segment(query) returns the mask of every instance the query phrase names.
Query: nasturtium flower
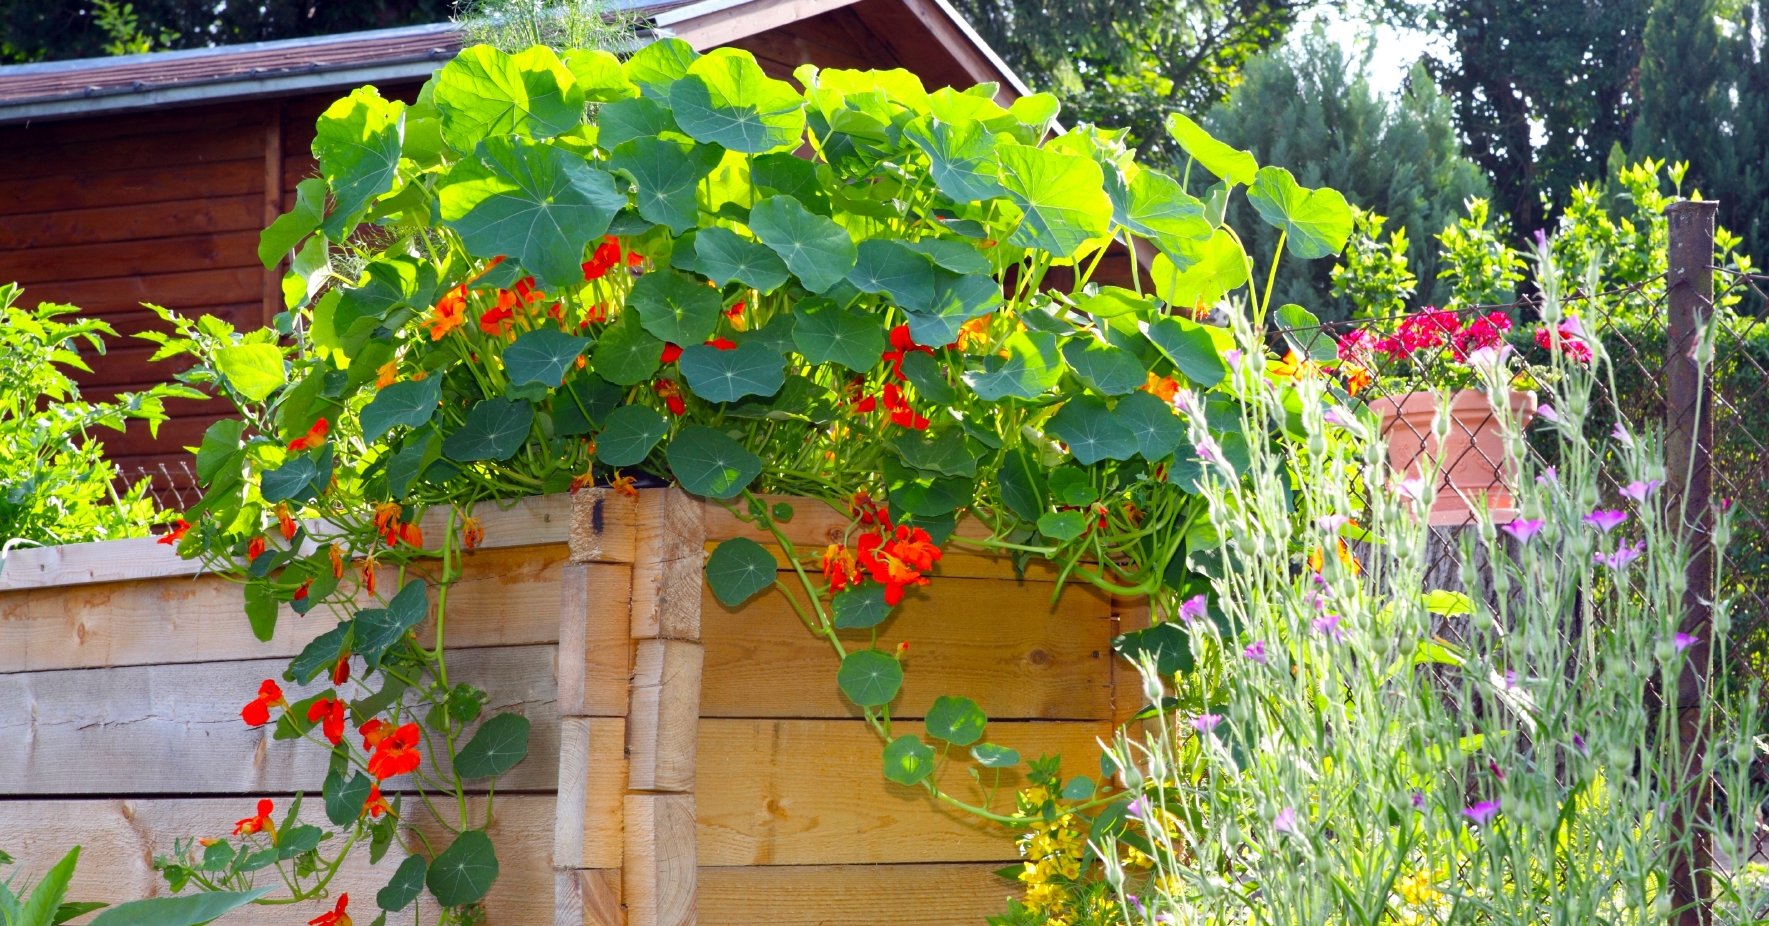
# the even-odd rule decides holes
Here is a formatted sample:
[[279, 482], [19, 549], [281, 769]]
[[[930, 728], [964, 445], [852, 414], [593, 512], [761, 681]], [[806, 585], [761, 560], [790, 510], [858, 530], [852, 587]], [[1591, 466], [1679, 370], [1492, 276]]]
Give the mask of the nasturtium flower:
[[860, 582], [862, 575], [857, 567], [854, 555], [844, 544], [829, 544], [822, 555], [822, 568], [831, 591], [841, 591]]
[[345, 892], [340, 894], [334, 909], [309, 921], [309, 926], [353, 926], [352, 919], [345, 913], [349, 900], [349, 893]]
[[378, 784], [371, 784], [370, 791], [365, 799], [362, 813], [373, 819], [377, 819], [383, 815], [391, 812], [391, 808], [383, 796]]
[[930, 423], [929, 419], [919, 413], [912, 407], [904, 396], [901, 388], [894, 383], [886, 383], [883, 390], [883, 401], [891, 422], [900, 427], [912, 430], [926, 430]]
[[955, 344], [961, 350], [981, 349], [987, 347], [990, 342], [989, 332], [993, 319], [992, 315], [983, 315], [963, 323], [960, 327]]
[[343, 577], [345, 567], [340, 545], [336, 543], [331, 543], [328, 549], [333, 579], [339, 579]]
[[1171, 404], [1180, 388], [1180, 384], [1174, 378], [1167, 376], [1159, 376], [1152, 372], [1148, 372], [1145, 385], [1139, 387], [1141, 391], [1147, 392], [1166, 403]]
[[263, 536], [254, 536], [248, 542], [246, 552], [246, 557], [249, 562], [254, 561], [267, 550], [267, 542]]
[[667, 364], [678, 362], [683, 352], [682, 347], [673, 343], [666, 342], [660, 355], [660, 363]]
[[175, 545], [185, 536], [191, 526], [186, 520], [181, 518], [176, 520], [169, 531], [158, 538], [155, 543], [166, 545]]
[[344, 734], [346, 713], [346, 705], [342, 700], [335, 697], [327, 696], [318, 699], [309, 706], [306, 717], [309, 722], [321, 722], [323, 736], [335, 746], [341, 743]]
[[402, 521], [403, 508], [398, 502], [387, 502], [376, 505], [374, 520], [374, 524], [387, 546], [393, 547], [402, 542], [415, 548], [421, 548], [423, 544], [422, 532], [416, 524]]
[[257, 727], [269, 722], [269, 709], [273, 707], [287, 708], [288, 704], [280, 687], [274, 680], [266, 679], [261, 684], [257, 697], [242, 708], [241, 717], [248, 726]]
[[407, 723], [379, 738], [367, 763], [367, 772], [378, 780], [383, 780], [411, 772], [418, 768], [421, 758], [418, 748], [420, 732], [416, 723]]
[[882, 353], [881, 360], [889, 365], [891, 374], [899, 380], [903, 379], [902, 364], [907, 354], [918, 352], [933, 356], [934, 352], [931, 348], [915, 343], [907, 325], [899, 325], [892, 328], [889, 333], [890, 349]]
[[391, 724], [379, 718], [372, 718], [358, 726], [358, 731], [363, 739], [363, 750], [368, 751], [374, 751], [391, 730]]
[[1340, 368], [1348, 394], [1355, 396], [1374, 383], [1374, 378], [1368, 369], [1361, 365], [1350, 363], [1344, 363]]
[[449, 333], [465, 324], [466, 318], [466, 284], [461, 285], [448, 291], [433, 307], [428, 321], [432, 341], [439, 341]]
[[705, 345], [720, 351], [731, 351], [736, 349], [738, 345], [729, 339], [722, 337], [715, 337], [706, 341]]
[[377, 571], [377, 562], [374, 556], [370, 555], [364, 559], [361, 569], [362, 585], [368, 594], [374, 595], [376, 591]]
[[892, 607], [900, 603], [908, 586], [926, 586], [930, 582], [923, 573], [932, 568], [933, 563], [941, 558], [942, 552], [924, 529], [903, 525], [890, 532], [865, 533], [859, 539], [856, 560], [872, 579], [885, 587], [885, 601]]
[[310, 577], [304, 581], [297, 588], [292, 597], [293, 601], [305, 601], [309, 596], [313, 579]]
[[376, 388], [384, 389], [396, 382], [398, 375], [398, 360], [389, 360], [388, 362], [377, 368]]
[[340, 686], [348, 681], [350, 673], [350, 654], [347, 649], [341, 654], [332, 671], [331, 676], [332, 683], [336, 686]]
[[636, 499], [639, 495], [636, 477], [629, 475], [623, 475], [616, 471], [614, 477], [610, 479], [608, 487], [616, 493], [624, 497]]
[[593, 253], [591, 260], [582, 264], [585, 281], [593, 281], [601, 278], [620, 261], [621, 249], [617, 239], [612, 236], [606, 236]]
[[291, 452], [303, 452], [323, 445], [329, 426], [328, 420], [320, 416], [306, 433], [290, 442], [287, 449]]
[[500, 336], [509, 332], [513, 324], [514, 312], [512, 305], [506, 303], [501, 297], [499, 303], [481, 314], [478, 322], [480, 330], [488, 336]]
[[292, 540], [297, 532], [298, 527], [286, 503], [279, 502], [274, 509], [274, 514], [278, 522], [280, 531], [285, 540]]
[[664, 400], [669, 411], [674, 415], [679, 417], [685, 414], [686, 406], [679, 387], [672, 379], [659, 379], [654, 382], [653, 387], [657, 396]]
[[1275, 381], [1284, 382], [1294, 382], [1315, 377], [1321, 372], [1319, 365], [1299, 355], [1293, 350], [1288, 350], [1282, 359], [1271, 362], [1267, 367], [1268, 376]]
[[274, 845], [276, 836], [274, 823], [270, 817], [274, 810], [274, 802], [269, 799], [260, 799], [257, 803], [255, 816], [243, 819], [238, 821], [234, 830], [234, 835], [251, 835], [257, 833], [267, 833], [271, 838]]
[[484, 534], [484, 529], [482, 524], [477, 518], [469, 516], [463, 520], [461, 532], [463, 548], [470, 551], [475, 549], [483, 542]]

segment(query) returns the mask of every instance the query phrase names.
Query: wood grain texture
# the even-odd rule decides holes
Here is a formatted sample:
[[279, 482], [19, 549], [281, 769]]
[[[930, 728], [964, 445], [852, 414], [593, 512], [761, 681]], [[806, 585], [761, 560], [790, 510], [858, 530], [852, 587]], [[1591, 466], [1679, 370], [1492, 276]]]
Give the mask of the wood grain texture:
[[701, 687], [704, 653], [701, 643], [664, 639], [637, 641], [627, 726], [628, 788], [636, 791], [688, 792], [693, 787], [696, 771], [696, 742], [701, 701]]
[[[274, 725], [251, 729], [240, 720], [240, 708], [255, 695], [262, 679], [281, 677], [285, 659], [206, 664], [199, 671], [182, 666], [147, 666], [0, 675], [0, 779], [9, 795], [287, 793], [322, 785], [331, 753], [307, 741], [273, 739]], [[533, 720], [529, 757], [499, 782], [500, 789], [553, 791], [558, 776], [559, 728], [554, 703], [552, 645], [450, 650], [451, 669], [490, 694], [484, 716], [506, 711], [522, 712]], [[325, 690], [326, 684], [282, 685], [290, 701]]]
[[252, 158], [204, 164], [188, 170], [170, 169], [156, 165], [139, 165], [89, 178], [76, 175], [50, 178], [0, 180], [0, 202], [12, 204], [9, 213], [32, 213], [53, 211], [59, 208], [82, 208], [130, 203], [154, 203], [261, 192], [263, 178], [262, 159]]
[[629, 794], [625, 800], [625, 827], [622, 893], [630, 926], [689, 926], [696, 921], [695, 800], [690, 794]]
[[840, 8], [857, 0], [764, 0], [739, 6], [717, 9], [713, 12], [671, 24], [673, 33], [701, 50], [727, 44], [756, 34], [785, 28], [790, 29], [802, 21], [829, 10]]
[[695, 641], [699, 639], [706, 539], [703, 502], [678, 489], [672, 488], [644, 492], [637, 501], [635, 558], [632, 571], [631, 634], [635, 640], [660, 639]]
[[555, 926], [624, 926], [626, 920], [621, 898], [621, 874], [620, 870], [597, 869], [562, 871], [555, 873]]
[[[878, 629], [882, 647], [909, 642], [903, 693], [893, 706], [894, 717], [919, 717], [938, 695], [962, 695], [974, 698], [991, 717], [1014, 719], [1109, 719], [1112, 715], [1110, 641], [1115, 632], [1110, 600], [1089, 587], [1069, 586], [1053, 607], [1051, 584], [968, 578], [942, 578], [906, 597], [896, 614]], [[858, 717], [857, 709], [840, 694], [834, 679], [839, 665], [827, 642], [809, 634], [778, 589], [772, 589], [737, 609], [725, 608], [709, 592], [702, 601], [702, 637], [707, 649], [701, 712], [706, 717]], [[869, 645], [870, 630], [844, 633], [852, 647]]]
[[103, 206], [8, 217], [0, 226], [0, 250], [27, 249], [156, 238], [172, 228], [188, 233], [208, 233], [259, 229], [262, 197], [245, 194], [144, 205]]
[[[42, 588], [0, 593], [0, 673], [145, 664], [220, 661], [296, 655], [311, 639], [334, 625], [321, 610], [300, 617], [284, 607], [273, 640], [261, 643], [252, 634], [244, 615], [241, 585], [220, 577], [206, 576]], [[463, 647], [547, 643], [558, 640], [560, 583], [566, 563], [563, 544], [479, 550], [463, 559], [463, 576], [450, 590], [448, 640]], [[624, 665], [619, 690], [611, 695], [606, 683], [596, 690], [596, 704], [604, 707], [611, 698], [624, 704]], [[99, 550], [120, 569], [127, 568], [126, 557]], [[121, 540], [131, 550], [168, 548]]]
[[622, 854], [623, 802], [626, 776], [624, 750], [626, 725], [620, 718], [562, 718], [556, 817], [552, 856], [558, 869], [619, 868]]
[[[142, 800], [35, 800], [0, 802], [0, 842], [22, 862], [19, 870], [27, 879], [41, 876], [70, 846], [82, 845], [82, 856], [70, 892], [70, 899], [116, 902], [170, 893], [151, 863], [154, 856], [171, 854], [176, 839], [227, 835], [237, 819], [251, 815], [254, 800], [242, 798]], [[553, 826], [551, 795], [498, 795], [495, 804], [496, 819], [488, 831], [499, 851], [500, 874], [487, 900], [488, 924], [522, 926], [552, 922], [556, 879], [545, 847]], [[367, 852], [355, 852], [332, 885], [352, 895], [351, 910], [363, 924], [373, 920], [374, 894], [388, 882], [403, 856], [395, 849], [376, 866], [367, 865]], [[317, 901], [297, 906], [249, 907], [220, 921], [230, 926], [287, 926], [300, 923], [331, 909], [332, 901]], [[438, 909], [426, 894], [420, 901], [423, 922], [435, 922]], [[427, 822], [419, 827], [440, 847], [447, 838]], [[483, 815], [483, 798], [469, 799], [470, 813]], [[424, 818], [425, 812], [407, 807], [412, 818]], [[278, 799], [277, 812], [286, 810], [286, 801]], [[271, 877], [258, 882], [266, 887], [277, 880]]]
[[567, 564], [561, 569], [560, 582], [559, 664], [556, 671], [559, 687], [559, 709], [562, 716], [624, 716], [628, 711], [629, 689], [633, 660], [633, 642], [629, 635], [631, 567], [621, 564]]
[[[703, 757], [694, 789], [700, 821], [697, 834], [699, 864], [717, 866], [991, 861], [1003, 858], [1010, 836], [997, 826], [943, 808], [921, 791], [888, 783], [882, 775], [881, 742], [863, 722], [840, 720], [706, 720], [700, 721], [699, 750]], [[1108, 722], [990, 723], [986, 740], [1017, 749], [1027, 758], [1059, 753], [1069, 774], [1097, 774], [1097, 738], [1111, 735]], [[981, 799], [964, 769], [969, 762], [953, 762], [944, 770], [943, 787], [958, 798]], [[1013, 791], [1025, 783], [1016, 773], [1002, 776], [998, 810], [1010, 810]], [[896, 735], [921, 733], [920, 724], [898, 723]]]
[[978, 926], [988, 916], [1004, 913], [1009, 898], [1020, 894], [1010, 882], [994, 874], [1005, 862], [976, 864], [816, 865], [812, 866], [704, 867], [699, 871], [700, 926], [829, 926], [835, 922], [845, 926]]

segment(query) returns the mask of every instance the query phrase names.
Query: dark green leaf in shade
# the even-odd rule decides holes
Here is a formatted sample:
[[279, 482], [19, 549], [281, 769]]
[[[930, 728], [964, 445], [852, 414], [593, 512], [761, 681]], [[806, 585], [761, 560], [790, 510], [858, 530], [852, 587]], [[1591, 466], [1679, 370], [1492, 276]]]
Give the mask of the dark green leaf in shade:
[[420, 579], [410, 579], [387, 604], [386, 608], [374, 608], [358, 611], [353, 622], [356, 629], [353, 651], [364, 659], [370, 669], [376, 668], [387, 651], [428, 616], [429, 604], [425, 582]]
[[880, 707], [887, 704], [896, 697], [900, 690], [903, 677], [903, 670], [898, 660], [886, 653], [868, 649], [850, 652], [841, 662], [837, 678], [840, 689], [853, 703], [863, 707]]
[[904, 430], [890, 438], [889, 445], [906, 465], [917, 470], [951, 476], [975, 477], [977, 473], [977, 459], [967, 443], [963, 431], [956, 428], [948, 428], [939, 432]]
[[478, 902], [486, 896], [499, 875], [499, 864], [491, 839], [483, 830], [469, 830], [462, 833], [431, 862], [424, 880], [430, 891], [444, 907], [458, 907]]
[[882, 470], [889, 500], [894, 507], [923, 518], [939, 518], [949, 515], [971, 498], [975, 485], [974, 480], [962, 477], [947, 477], [908, 468], [893, 457], [886, 457], [883, 462]]
[[1102, 460], [1127, 460], [1136, 454], [1138, 447], [1134, 434], [1115, 418], [1102, 399], [1091, 395], [1081, 395], [1068, 400], [1047, 425], [1048, 432], [1066, 443], [1077, 461], [1083, 465], [1091, 465]]
[[903, 376], [916, 390], [922, 400], [940, 406], [949, 405], [958, 401], [960, 397], [958, 390], [948, 381], [944, 364], [932, 354], [912, 350], [901, 359], [901, 368]]
[[492, 717], [485, 722], [455, 757], [454, 772], [465, 780], [473, 780], [495, 778], [504, 774], [521, 762], [528, 754], [531, 723], [527, 717], [514, 713], [502, 713]]
[[442, 452], [448, 458], [458, 462], [495, 461], [507, 460], [515, 454], [529, 434], [533, 419], [533, 406], [527, 401], [498, 397], [478, 402], [469, 409], [464, 424], [443, 441]]
[[834, 595], [832, 599], [833, 623], [837, 629], [867, 629], [877, 626], [890, 617], [893, 609], [885, 600], [885, 587], [876, 583], [867, 583], [862, 585], [846, 589]]
[[1048, 491], [1045, 474], [1030, 450], [1023, 448], [1015, 448], [1004, 453], [996, 473], [996, 480], [1004, 502], [1011, 511], [1023, 520], [1034, 521], [1048, 509]]
[[1084, 337], [1070, 339], [1063, 344], [1062, 351], [1064, 358], [1077, 375], [1092, 389], [1104, 395], [1123, 395], [1136, 391], [1146, 383], [1148, 372], [1133, 354], [1094, 338]]
[[759, 543], [746, 538], [733, 538], [719, 543], [708, 558], [705, 567], [708, 584], [717, 599], [727, 607], [735, 608], [773, 585], [780, 565], [774, 555]]
[[694, 237], [694, 269], [721, 286], [734, 280], [763, 293], [771, 292], [785, 283], [790, 274], [783, 260], [765, 245], [741, 236], [726, 228], [714, 226], [700, 229]]
[[690, 143], [648, 137], [629, 140], [614, 148], [609, 164], [611, 170], [628, 175], [635, 184], [635, 204], [640, 215], [648, 221], [668, 227], [678, 235], [697, 225], [699, 215], [695, 188], [718, 166], [723, 152], [715, 146], [697, 146]]
[[292, 456], [280, 467], [264, 472], [259, 489], [265, 501], [271, 503], [286, 501], [306, 501], [316, 497], [320, 487], [316, 484], [319, 474], [318, 467], [313, 457], [305, 454]]
[[799, 352], [812, 364], [837, 363], [856, 373], [864, 373], [877, 366], [887, 343], [881, 324], [876, 317], [854, 309], [841, 308], [826, 300], [804, 299], [794, 308], [792, 338]]
[[700, 344], [685, 348], [677, 364], [683, 377], [696, 396], [712, 402], [731, 402], [749, 396], [771, 396], [778, 392], [784, 384], [785, 357], [771, 348], [755, 343], [745, 343], [731, 350]]
[[606, 421], [611, 414], [624, 400], [625, 392], [593, 371], [585, 370], [569, 377], [563, 388], [556, 394], [551, 406], [555, 433], [561, 436], [578, 436], [590, 433], [597, 425]]
[[608, 413], [606, 426], [596, 438], [596, 455], [599, 462], [612, 467], [630, 467], [642, 463], [669, 429], [668, 421], [656, 410], [644, 405], [623, 405]]
[[370, 443], [376, 442], [395, 426], [420, 427], [431, 420], [440, 402], [442, 376], [431, 376], [421, 380], [396, 382], [378, 391], [372, 401], [363, 408], [360, 417], [363, 440]]
[[1096, 790], [1094, 782], [1086, 776], [1076, 776], [1067, 782], [1061, 792], [1063, 799], [1071, 801], [1084, 801], [1092, 798]]
[[511, 386], [518, 387], [531, 384], [536, 384], [552, 389], [562, 385], [565, 375], [582, 355], [589, 343], [588, 339], [564, 333], [553, 327], [542, 327], [521, 334], [504, 350], [503, 359]]
[[1172, 455], [1185, 437], [1185, 428], [1182, 420], [1174, 411], [1170, 404], [1147, 392], [1137, 391], [1120, 399], [1112, 413], [1114, 418], [1133, 434], [1137, 443], [1138, 453], [1151, 463]]
[[717, 291], [691, 276], [672, 269], [647, 273], [637, 281], [627, 299], [627, 310], [637, 314], [646, 332], [666, 342], [684, 346], [701, 344], [713, 336], [725, 307]]
[[905, 735], [894, 739], [883, 751], [884, 772], [887, 779], [895, 783], [907, 786], [918, 784], [932, 773], [934, 766], [934, 751], [917, 736]]
[[593, 347], [592, 355], [594, 369], [607, 381], [617, 386], [632, 386], [648, 381], [660, 366], [664, 342], [653, 336], [643, 328], [639, 313], [632, 310], [622, 313], [614, 324], [605, 329]]
[[893, 239], [868, 239], [857, 246], [855, 264], [845, 277], [855, 288], [868, 293], [888, 293], [897, 304], [912, 309], [930, 311], [934, 302], [934, 265], [927, 255], [918, 252], [903, 242]]
[[1220, 353], [1215, 339], [1199, 324], [1186, 319], [1163, 317], [1140, 324], [1145, 336], [1193, 383], [1202, 388], [1211, 388], [1227, 377], [1228, 368]]
[[968, 746], [981, 740], [988, 718], [974, 700], [968, 698], [951, 696], [939, 696], [931, 705], [926, 716], [926, 728], [929, 735], [957, 746]]
[[306, 684], [323, 672], [331, 670], [345, 652], [349, 651], [354, 626], [352, 621], [344, 621], [310, 641], [291, 662], [284, 675], [287, 680], [302, 684]]
[[1152, 660], [1158, 673], [1164, 676], [1193, 671], [1194, 662], [1189, 633], [1182, 625], [1168, 622], [1120, 635], [1112, 641], [1113, 649], [1131, 662], [1138, 663], [1145, 659]]
[[361, 815], [373, 782], [369, 777], [359, 772], [348, 778], [337, 769], [333, 769], [326, 777], [323, 787], [324, 807], [327, 818], [334, 826], [345, 827], [354, 823]]
[[808, 211], [799, 201], [789, 196], [777, 195], [762, 200], [751, 209], [748, 225], [761, 241], [776, 252], [807, 289], [814, 293], [822, 293], [845, 277], [855, 265], [856, 247], [845, 229], [830, 219]]
[[689, 425], [681, 430], [669, 444], [666, 454], [671, 471], [683, 488], [693, 494], [718, 499], [734, 498], [761, 473], [762, 461], [739, 443], [723, 432], [705, 426]]
[[1073, 465], [1063, 465], [1052, 468], [1049, 472], [1048, 485], [1051, 497], [1058, 505], [1073, 507], [1085, 507], [1099, 500], [1099, 495], [1087, 471]]
[[383, 911], [396, 912], [404, 909], [415, 900], [424, 887], [427, 863], [423, 856], [414, 854], [402, 861], [389, 883], [376, 894], [377, 906]]
[[254, 581], [246, 584], [244, 590], [244, 602], [246, 614], [255, 638], [262, 642], [268, 642], [273, 638], [279, 612], [279, 603], [272, 588], [268, 582]]

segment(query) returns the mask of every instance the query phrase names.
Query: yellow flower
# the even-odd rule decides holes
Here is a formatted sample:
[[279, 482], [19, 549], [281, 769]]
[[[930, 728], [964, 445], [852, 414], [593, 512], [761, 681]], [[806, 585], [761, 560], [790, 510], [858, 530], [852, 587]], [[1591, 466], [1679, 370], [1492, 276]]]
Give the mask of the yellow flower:
[[1433, 887], [1433, 880], [1429, 872], [1422, 870], [1398, 879], [1396, 889], [1403, 901], [1408, 905], [1417, 906], [1428, 904], [1438, 899], [1442, 894]]
[[1270, 377], [1278, 381], [1295, 381], [1314, 377], [1320, 373], [1319, 365], [1298, 355], [1294, 350], [1289, 350], [1281, 360], [1274, 361], [1268, 368]]

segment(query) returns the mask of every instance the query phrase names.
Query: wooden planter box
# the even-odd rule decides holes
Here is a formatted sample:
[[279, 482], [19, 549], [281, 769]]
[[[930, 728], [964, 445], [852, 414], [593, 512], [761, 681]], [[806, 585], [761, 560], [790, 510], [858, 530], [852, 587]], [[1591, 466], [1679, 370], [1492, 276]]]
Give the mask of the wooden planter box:
[[[920, 792], [884, 782], [878, 742], [836, 689], [834, 654], [804, 629], [775, 591], [732, 611], [705, 590], [701, 565], [709, 544], [754, 533], [723, 509], [671, 490], [643, 490], [636, 499], [597, 491], [521, 502], [508, 510], [482, 512], [487, 539], [450, 595], [451, 669], [490, 692], [492, 709], [524, 711], [534, 722], [530, 758], [501, 783], [493, 829], [503, 870], [487, 904], [492, 924], [633, 924], [971, 924], [1003, 908], [1012, 888], [992, 873], [1015, 857], [1001, 830], [940, 810]], [[277, 799], [279, 813], [295, 790], [318, 791], [326, 757], [309, 743], [279, 742], [238, 722], [238, 707], [331, 619], [285, 613], [271, 644], [251, 638], [235, 584], [197, 572], [162, 546], [137, 540], [14, 553], [0, 572], [0, 845], [38, 874], [73, 844], [86, 847], [74, 897], [115, 901], [165, 892], [150, 862], [180, 837], [225, 834], [261, 794]], [[1063, 753], [1070, 774], [1097, 771], [1095, 740], [1135, 706], [1135, 673], [1117, 672], [1108, 642], [1139, 611], [1077, 586], [1053, 604], [1049, 573], [1016, 579], [1005, 560], [949, 551], [931, 586], [910, 597], [880, 639], [912, 643], [896, 717], [916, 720], [938, 694], [969, 695], [992, 717], [987, 738], [1027, 754]], [[820, 548], [845, 522], [819, 503], [800, 501], [788, 534], [804, 549]], [[346, 869], [335, 883], [364, 914], [398, 861]], [[284, 923], [301, 911], [254, 907], [225, 923]], [[966, 794], [963, 769], [950, 769], [949, 786]]]

